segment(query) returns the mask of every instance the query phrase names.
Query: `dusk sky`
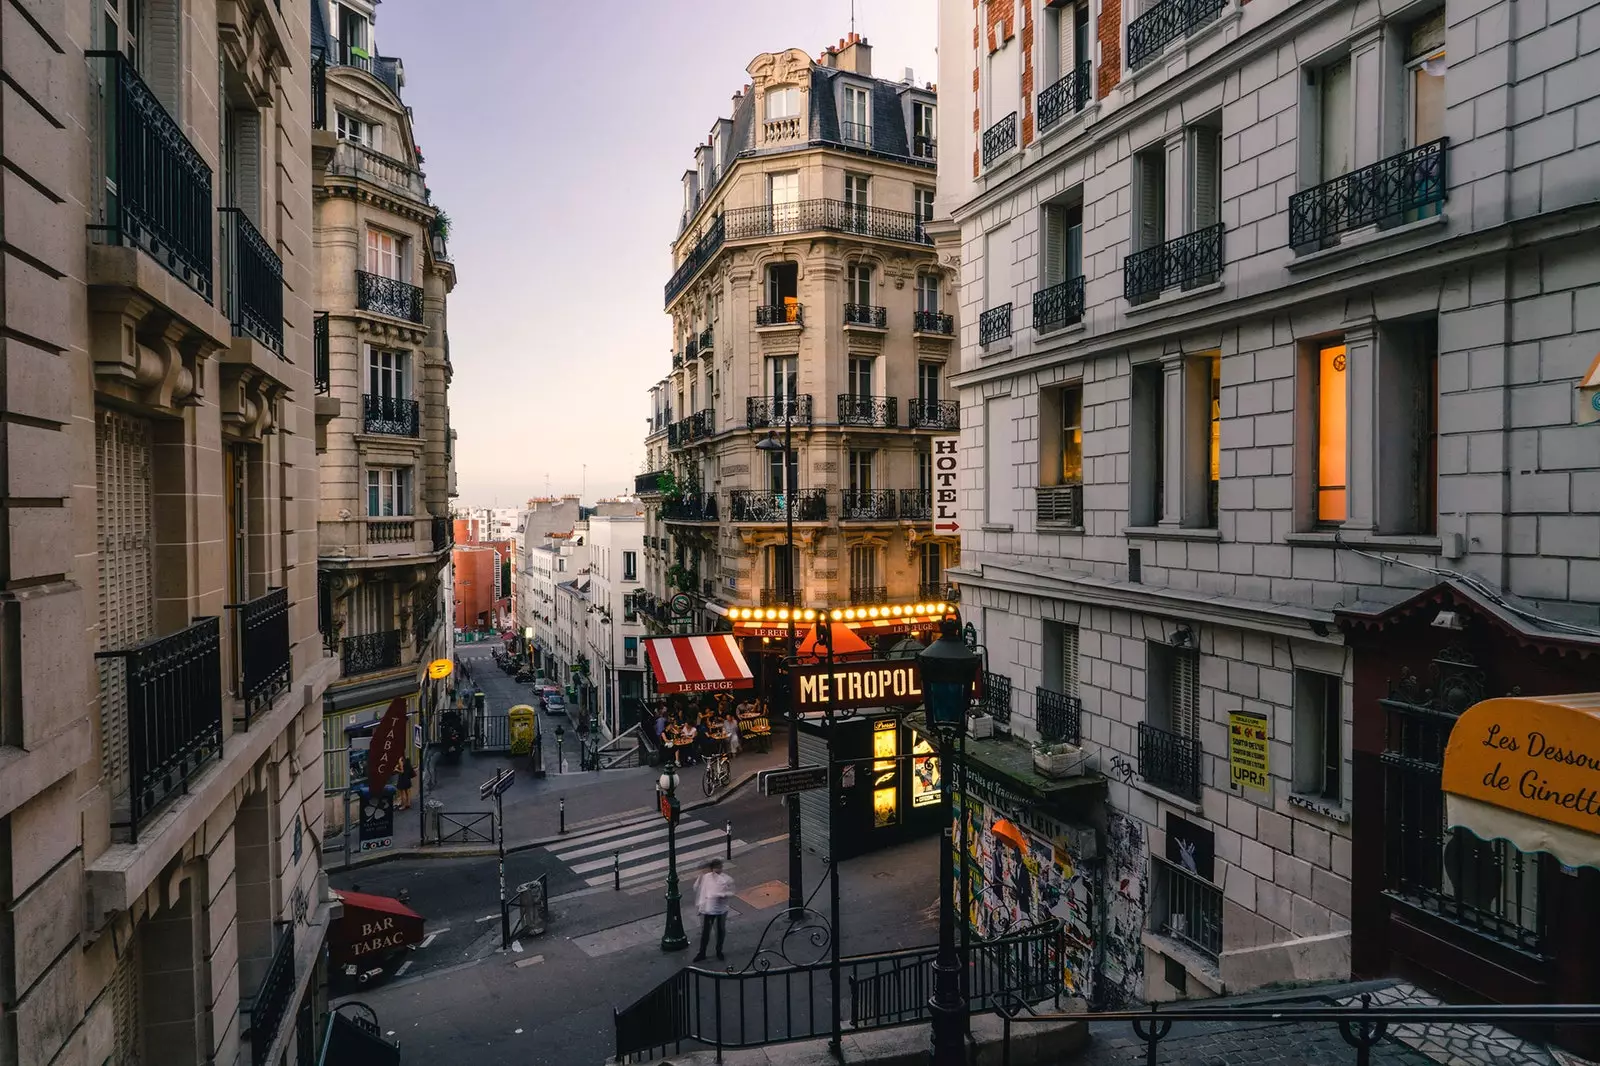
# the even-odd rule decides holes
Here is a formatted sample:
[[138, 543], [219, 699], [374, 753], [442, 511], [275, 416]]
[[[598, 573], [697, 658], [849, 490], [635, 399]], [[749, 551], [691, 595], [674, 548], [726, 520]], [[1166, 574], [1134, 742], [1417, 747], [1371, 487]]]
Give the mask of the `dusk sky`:
[[[594, 5], [548, 0], [387, 0], [377, 12], [377, 50], [404, 60], [409, 103], [434, 200], [452, 219], [450, 251], [460, 277], [448, 308], [454, 381], [450, 397], [461, 505], [511, 505], [544, 492], [580, 492], [589, 500], [627, 490], [642, 467], [647, 389], [670, 368], [671, 328], [661, 304], [681, 202], [680, 177], [717, 117], [728, 115], [749, 61], [762, 52], [798, 46], [814, 56], [849, 32], [851, 0], [630, 0]], [[897, 79], [911, 66], [919, 83], [935, 81], [935, 0], [856, 0], [856, 28], [873, 46], [873, 73]]]

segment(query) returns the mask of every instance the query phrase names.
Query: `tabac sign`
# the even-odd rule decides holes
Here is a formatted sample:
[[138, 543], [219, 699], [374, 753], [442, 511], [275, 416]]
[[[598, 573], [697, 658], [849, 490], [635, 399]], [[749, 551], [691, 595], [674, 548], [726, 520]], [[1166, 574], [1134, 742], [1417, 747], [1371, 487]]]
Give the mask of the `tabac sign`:
[[958, 437], [934, 437], [932, 443], [933, 491], [933, 529], [935, 533], [952, 534], [959, 532], [957, 515]]
[[794, 697], [800, 714], [819, 714], [828, 709], [839, 711], [870, 707], [917, 706], [923, 701], [919, 673], [915, 660], [884, 660], [797, 667], [794, 672]]

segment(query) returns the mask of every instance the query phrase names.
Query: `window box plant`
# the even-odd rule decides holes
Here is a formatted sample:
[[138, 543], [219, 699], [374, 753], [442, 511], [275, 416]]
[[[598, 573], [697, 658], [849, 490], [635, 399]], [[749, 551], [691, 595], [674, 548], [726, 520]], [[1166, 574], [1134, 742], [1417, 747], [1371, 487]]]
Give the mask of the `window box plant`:
[[1036, 772], [1048, 778], [1065, 778], [1079, 776], [1084, 772], [1085, 754], [1082, 748], [1076, 745], [1061, 741], [1050, 742], [1040, 741], [1033, 746], [1033, 761]]
[[995, 723], [993, 717], [980, 709], [976, 708], [968, 711], [967, 732], [970, 739], [982, 739], [990, 737], [994, 734]]

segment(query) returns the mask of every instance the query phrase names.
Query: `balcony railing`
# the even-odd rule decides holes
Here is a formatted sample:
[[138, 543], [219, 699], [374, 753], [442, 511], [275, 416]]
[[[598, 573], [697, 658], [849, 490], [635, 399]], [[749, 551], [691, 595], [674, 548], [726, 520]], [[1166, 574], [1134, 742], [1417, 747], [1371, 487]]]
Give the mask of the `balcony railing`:
[[716, 522], [718, 518], [717, 496], [713, 493], [688, 493], [676, 498], [665, 501], [661, 508], [661, 517], [667, 521], [686, 522]]
[[[413, 616], [412, 621], [414, 647], [420, 657], [428, 647], [439, 621], [441, 610], [441, 596], [442, 578], [436, 573], [413, 592]], [[502, 595], [509, 595], [509, 590], [501, 589]]]
[[895, 507], [896, 495], [893, 490], [867, 490], [865, 491], [846, 491], [841, 494], [840, 519], [845, 520], [885, 520], [894, 518], [896, 511]]
[[1012, 336], [1012, 303], [1005, 304], [982, 312], [979, 319], [979, 345], [988, 345]]
[[316, 315], [314, 319], [314, 383], [316, 392], [320, 394], [328, 394], [331, 390], [330, 329], [330, 313], [323, 312]]
[[767, 607], [793, 606], [798, 604], [799, 598], [794, 588], [776, 587], [765, 587], [760, 590], [760, 606]]
[[267, 708], [290, 684], [292, 667], [289, 628], [289, 603], [287, 589], [280, 588], [268, 591], [265, 595], [241, 604], [229, 605], [229, 609], [238, 612], [235, 620], [240, 671], [240, 690], [245, 706], [247, 727], [251, 717]]
[[874, 604], [881, 603], [888, 599], [887, 586], [865, 585], [858, 585], [852, 584], [849, 591], [851, 604]]
[[897, 425], [897, 398], [848, 394], [839, 394], [837, 398], [837, 416], [840, 425], [892, 428]]
[[447, 516], [431, 516], [431, 537], [432, 549], [436, 554], [452, 547], [453, 541], [453, 520]]
[[872, 141], [870, 124], [866, 123], [847, 121], [840, 121], [841, 139], [847, 143], [861, 145], [870, 145]]
[[251, 1005], [249, 1028], [253, 1066], [268, 1066], [268, 1054], [289, 1012], [295, 987], [295, 922], [278, 923], [278, 943]]
[[130, 245], [146, 252], [186, 285], [210, 302], [213, 291], [214, 217], [212, 213], [213, 171], [126, 57], [118, 51], [88, 51], [97, 75], [99, 130], [105, 185], [99, 223], [89, 228], [109, 243]]
[[1079, 697], [1065, 695], [1040, 686], [1036, 691], [1037, 727], [1041, 739], [1047, 741], [1061, 741], [1074, 744], [1081, 743], [1081, 702]]
[[812, 425], [812, 396], [808, 394], [798, 394], [790, 396], [761, 396], [747, 397], [747, 424], [749, 428], [761, 428], [780, 427], [788, 423], [808, 426]]
[[940, 581], [931, 582], [925, 581], [918, 584], [917, 598], [921, 601], [954, 603], [959, 600], [958, 591], [956, 587], [946, 582]]
[[1153, 926], [1157, 932], [1182, 942], [1214, 962], [1218, 959], [1222, 942], [1222, 892], [1216, 885], [1157, 855], [1151, 855], [1151, 890]]
[[685, 345], [684, 354], [684, 362], [694, 361], [698, 359], [699, 355], [699, 343], [698, 334], [688, 338]]
[[327, 130], [327, 58], [325, 50], [321, 47], [313, 47], [312, 52], [311, 78], [312, 114], [312, 129], [317, 130]]
[[327, 172], [330, 176], [352, 178], [382, 186], [388, 191], [413, 200], [426, 202], [430, 195], [421, 171], [416, 165], [383, 153], [351, 140], [341, 140], [337, 145], [327, 165]]
[[342, 674], [347, 677], [401, 666], [403, 633], [398, 630], [388, 631], [345, 637], [341, 641]]
[[422, 289], [405, 282], [358, 270], [357, 274], [357, 305], [359, 309], [406, 320], [419, 324], [423, 323]]
[[900, 519], [912, 521], [930, 521], [932, 517], [932, 493], [925, 490], [901, 489], [899, 495], [898, 511]]
[[1036, 518], [1039, 523], [1054, 523], [1080, 528], [1083, 523], [1082, 500], [1082, 484], [1064, 484], [1038, 487], [1037, 492]]
[[365, 522], [366, 538], [367, 543], [409, 543], [415, 539], [415, 527], [413, 518], [408, 517], [387, 520], [369, 519]]
[[934, 334], [945, 336], [954, 336], [954, 324], [952, 315], [931, 311], [914, 311], [913, 327], [914, 332]]
[[948, 430], [958, 430], [960, 426], [960, 406], [958, 401], [915, 398], [908, 402], [908, 425], [913, 428]]
[[937, 160], [937, 142], [935, 138], [919, 134], [913, 138], [912, 153], [914, 157], [931, 160]]
[[1195, 32], [1218, 17], [1226, 8], [1228, 0], [1162, 0], [1155, 6], [1128, 24], [1128, 62], [1130, 70], [1135, 70], [1159, 54], [1170, 43]]
[[688, 434], [690, 440], [701, 440], [711, 438], [716, 431], [715, 409], [708, 408], [692, 414], [688, 420]]
[[659, 492], [660, 479], [665, 475], [667, 471], [652, 471], [635, 476], [635, 495], [645, 495]]
[[1092, 97], [1091, 80], [1091, 61], [1084, 60], [1068, 73], [1039, 94], [1037, 105], [1038, 120], [1041, 131], [1047, 130], [1071, 114], [1082, 112]]
[[97, 653], [96, 659], [122, 659], [122, 671], [110, 662], [102, 666], [102, 716], [125, 716], [125, 721], [103, 721], [102, 730], [106, 740], [103, 756], [119, 802], [125, 789], [127, 821], [113, 820], [114, 826], [128, 829], [131, 842], [136, 843], [139, 826], [170, 796], [188, 790], [189, 783], [222, 749], [222, 692], [220, 622], [216, 617], [203, 617], [179, 632], [124, 649]]
[[1148, 723], [1138, 723], [1138, 751], [1140, 775], [1148, 784], [1187, 799], [1198, 801], [1200, 797], [1200, 744], [1198, 740], [1167, 731]]
[[724, 242], [726, 230], [725, 216], [719, 214], [713, 218], [684, 260], [674, 272], [665, 287], [665, 302], [670, 305], [673, 300], [693, 279], [704, 266], [711, 261]]
[[848, 303], [844, 305], [844, 321], [847, 326], [864, 326], [882, 329], [887, 327], [886, 307], [868, 304]]
[[420, 407], [417, 400], [368, 393], [363, 398], [363, 423], [365, 433], [395, 436], [420, 437]]
[[1008, 725], [1011, 719], [1012, 703], [1012, 683], [1009, 676], [985, 670], [982, 674], [982, 697], [981, 704], [984, 711], [993, 717], [998, 724]]
[[1017, 112], [1013, 111], [989, 127], [982, 135], [982, 160], [985, 167], [989, 166], [997, 159], [1017, 146], [1018, 131]]
[[756, 308], [756, 323], [758, 327], [791, 325], [803, 326], [803, 307], [799, 302], [773, 305], [761, 305]]
[[1293, 195], [1289, 199], [1289, 245], [1297, 251], [1312, 250], [1330, 242], [1337, 235], [1371, 225], [1388, 227], [1434, 214], [1447, 197], [1447, 138], [1443, 138], [1402, 152]]
[[1187, 289], [1211, 283], [1220, 277], [1224, 263], [1224, 226], [1219, 223], [1126, 256], [1124, 268], [1125, 297], [1129, 303], [1136, 304], [1157, 296], [1166, 289], [1176, 287]]
[[684, 419], [670, 424], [667, 428], [667, 441], [669, 449], [675, 449], [686, 445], [689, 440], [689, 419]]
[[222, 224], [226, 305], [234, 335], [252, 337], [281, 356], [283, 352], [283, 274], [281, 260], [240, 208], [226, 207], [220, 209]]
[[699, 345], [702, 353], [708, 353], [712, 351], [714, 346], [714, 334], [712, 326], [708, 326], [699, 334]]
[[[767, 523], [784, 523], [787, 519], [785, 510], [786, 504], [784, 494], [780, 492], [739, 489], [730, 491], [730, 519], [734, 522]], [[827, 517], [826, 493], [824, 489], [807, 489], [794, 492], [793, 517], [796, 522], [826, 521]]]
[[1038, 332], [1046, 332], [1080, 322], [1084, 311], [1085, 293], [1085, 277], [1079, 276], [1035, 292], [1033, 300], [1033, 327]]

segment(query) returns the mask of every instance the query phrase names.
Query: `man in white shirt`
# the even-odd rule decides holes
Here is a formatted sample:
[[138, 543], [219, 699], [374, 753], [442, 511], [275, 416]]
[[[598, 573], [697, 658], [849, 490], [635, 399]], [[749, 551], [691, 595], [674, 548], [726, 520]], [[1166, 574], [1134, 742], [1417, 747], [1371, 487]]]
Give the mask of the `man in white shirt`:
[[735, 893], [732, 877], [722, 872], [722, 860], [713, 858], [707, 864], [706, 870], [697, 880], [695, 886], [697, 910], [702, 917], [702, 925], [699, 951], [693, 961], [702, 961], [706, 959], [706, 953], [714, 927], [716, 934], [716, 956], [719, 961], [724, 959], [724, 945], [728, 900]]

